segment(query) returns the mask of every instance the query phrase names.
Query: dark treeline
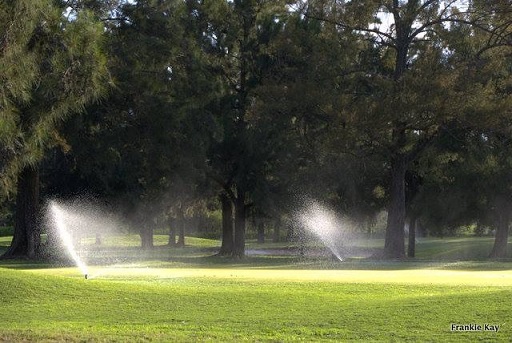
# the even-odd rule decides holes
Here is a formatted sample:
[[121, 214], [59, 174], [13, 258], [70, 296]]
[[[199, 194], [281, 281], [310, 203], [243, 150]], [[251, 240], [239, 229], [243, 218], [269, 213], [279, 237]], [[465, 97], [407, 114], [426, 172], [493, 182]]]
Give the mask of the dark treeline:
[[171, 227], [169, 245], [182, 245], [185, 224], [206, 211], [222, 212], [222, 255], [244, 257], [247, 223], [253, 220], [263, 240], [263, 221], [276, 227], [275, 238], [304, 198], [317, 199], [362, 223], [370, 221], [379, 213], [387, 211], [383, 257], [400, 258], [406, 255], [404, 226], [410, 224], [409, 256], [414, 256], [414, 229], [418, 223], [431, 234], [445, 234], [467, 225], [489, 228], [496, 233], [491, 257], [505, 257], [512, 209], [512, 4], [508, 1], [361, 0], [357, 1], [221, 0], [80, 1], [25, 0], [0, 3], [0, 161], [3, 221], [15, 223], [14, 241], [4, 257], [38, 257], [40, 246], [39, 208], [43, 199], [50, 197], [68, 198], [88, 193], [107, 202], [122, 205], [125, 215], [139, 229], [143, 247], [150, 248], [156, 219]]

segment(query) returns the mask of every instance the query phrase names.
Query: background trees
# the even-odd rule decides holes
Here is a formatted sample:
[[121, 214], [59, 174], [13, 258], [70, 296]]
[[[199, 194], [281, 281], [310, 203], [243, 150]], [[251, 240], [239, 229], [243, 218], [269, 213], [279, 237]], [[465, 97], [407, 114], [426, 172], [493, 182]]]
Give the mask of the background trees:
[[[509, 23], [501, 21], [498, 26], [494, 21], [504, 8], [509, 8], [503, 3], [488, 7], [479, 3], [465, 3], [434, 1], [383, 1], [353, 2], [339, 5], [335, 2], [313, 2], [314, 6], [322, 3], [321, 11], [306, 9], [305, 15], [335, 24], [342, 30], [359, 34], [361, 42], [359, 66], [360, 70], [351, 98], [353, 106], [343, 114], [346, 124], [356, 132], [356, 141], [369, 153], [385, 156], [389, 177], [388, 191], [389, 197], [388, 214], [384, 254], [388, 257], [401, 257], [405, 255], [404, 228], [406, 213], [406, 174], [411, 165], [448, 124], [466, 117], [464, 109], [468, 109], [466, 98], [470, 95], [477, 103], [483, 94], [467, 89], [462, 79], [468, 70], [468, 63], [485, 51], [503, 43]], [[463, 56], [459, 56], [460, 39], [457, 48], [452, 46], [461, 30], [478, 41], [473, 41], [474, 51], [465, 50]], [[489, 12], [496, 12], [496, 17], [489, 16]], [[485, 116], [492, 115], [488, 111]]]
[[[3, 193], [18, 194], [16, 231], [38, 233], [35, 217], [39, 183], [45, 196], [89, 192], [123, 206], [141, 234], [142, 246], [152, 247], [153, 218], [166, 216], [173, 223], [184, 222], [186, 215], [209, 208], [223, 213], [222, 255], [244, 256], [247, 218], [252, 215], [279, 220], [293, 212], [303, 196], [319, 198], [363, 223], [380, 211], [388, 210], [384, 256], [395, 258], [405, 256], [404, 224], [407, 218], [419, 218], [436, 232], [446, 227], [483, 223], [496, 227], [496, 245], [491, 255], [498, 257], [505, 255], [509, 222], [510, 59], [511, 5], [506, 1], [356, 1], [154, 1], [71, 1], [52, 7], [45, 1], [1, 4], [0, 95], [0, 168]], [[31, 243], [18, 232], [8, 255], [33, 254], [38, 241]], [[91, 104], [106, 88], [109, 72], [117, 84], [100, 103]], [[42, 179], [38, 181], [37, 167], [50, 146]], [[85, 108], [87, 115], [72, 118], [62, 125], [62, 119]]]

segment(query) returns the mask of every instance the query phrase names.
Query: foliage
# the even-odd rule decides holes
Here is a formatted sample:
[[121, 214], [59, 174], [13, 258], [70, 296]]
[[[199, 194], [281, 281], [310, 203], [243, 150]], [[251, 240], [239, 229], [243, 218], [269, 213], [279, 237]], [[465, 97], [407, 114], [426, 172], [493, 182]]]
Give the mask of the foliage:
[[0, 58], [0, 76], [3, 80], [0, 92], [1, 109], [0, 146], [2, 150], [2, 193], [11, 192], [19, 172], [26, 166], [35, 166], [42, 158], [46, 149], [60, 141], [57, 132], [58, 125], [71, 114], [81, 111], [86, 103], [96, 100], [106, 89], [109, 79], [101, 44], [103, 29], [90, 12], [82, 11], [72, 20], [67, 20], [62, 17], [62, 9], [52, 5], [51, 1], [42, 0], [34, 2], [22, 1], [3, 3], [0, 7], [0, 15], [3, 19], [0, 31], [3, 49]]
[[[0, 5], [2, 47], [0, 76], [4, 81], [0, 89], [0, 149], [3, 189], [13, 190], [14, 178], [22, 167], [37, 165], [47, 150], [52, 147], [43, 164], [42, 195], [67, 197], [86, 192], [125, 208], [125, 215], [149, 231], [170, 219], [186, 219], [219, 207], [218, 196], [226, 196], [234, 207], [234, 219], [226, 209], [227, 223], [234, 221], [239, 238], [236, 255], [242, 255], [247, 217], [286, 222], [304, 197], [318, 198], [361, 223], [361, 230], [381, 211], [388, 209], [385, 254], [390, 257], [403, 257], [405, 219], [418, 218], [431, 234], [454, 233], [460, 225], [501, 227], [499, 241], [506, 243], [505, 207], [510, 205], [509, 157], [511, 88], [510, 67], [510, 2], [502, 1], [445, 2], [441, 1], [197, 1], [62, 1], [49, 12], [46, 0], [29, 3], [25, 1]], [[100, 104], [90, 104], [104, 89], [106, 65], [117, 85]], [[68, 118], [71, 113], [84, 109], [87, 115]], [[89, 69], [75, 67], [94, 60]], [[79, 32], [91, 38], [79, 40]], [[48, 19], [43, 26], [39, 14]]]

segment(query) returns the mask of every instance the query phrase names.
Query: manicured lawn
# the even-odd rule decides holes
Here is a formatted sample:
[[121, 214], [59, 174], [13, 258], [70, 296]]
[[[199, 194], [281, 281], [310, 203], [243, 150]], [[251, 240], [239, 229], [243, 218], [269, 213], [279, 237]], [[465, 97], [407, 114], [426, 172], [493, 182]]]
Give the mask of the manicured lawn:
[[[450, 282], [426, 282], [427, 277], [436, 277], [428, 268], [423, 281], [400, 279], [395, 282], [378, 278], [373, 282], [371, 274], [359, 275], [359, 281], [354, 279], [354, 271], [344, 280], [342, 275], [335, 279], [317, 274], [317, 281], [302, 270], [287, 271], [280, 277], [273, 273], [264, 278], [264, 272], [234, 269], [208, 274], [212, 269], [173, 274], [172, 269], [162, 273], [145, 273], [137, 271], [100, 276], [86, 281], [80, 276], [73, 276], [70, 269], [13, 270], [0, 268], [0, 340], [13, 341], [61, 340], [66, 341], [241, 341], [316, 341], [321, 340], [344, 341], [356, 340], [385, 341], [435, 341], [488, 340], [509, 341], [512, 337], [512, 293], [510, 287], [510, 272], [503, 272], [504, 277], [509, 279], [504, 286], [492, 286], [462, 281], [453, 275]], [[451, 323], [500, 325], [500, 332], [450, 332]]]
[[[486, 260], [491, 251], [494, 241], [494, 237], [457, 237], [453, 238], [438, 238], [420, 239], [416, 245], [417, 249], [417, 257], [421, 259], [445, 260], [450, 259], [464, 260], [468, 259], [473, 260]], [[509, 255], [512, 256], [512, 244], [509, 248]]]
[[[210, 256], [217, 242], [191, 239], [189, 246], [180, 250], [160, 247], [150, 254], [138, 255], [138, 250], [127, 237], [121, 246], [105, 246], [94, 251], [106, 253], [90, 269], [90, 278], [86, 280], [75, 267], [40, 264], [30, 264], [24, 261], [0, 261], [0, 341], [190, 342], [203, 341], [228, 342], [348, 341], [393, 342], [459, 342], [463, 341], [508, 342], [512, 340], [512, 262], [436, 260], [429, 258], [412, 261], [379, 261], [353, 260], [341, 263], [319, 258], [303, 259], [292, 256], [255, 256], [239, 261]], [[481, 325], [483, 329], [471, 332], [451, 332], [451, 324]], [[499, 326], [499, 332], [485, 331], [485, 324]], [[250, 243], [251, 248], [262, 249], [266, 246]], [[432, 253], [439, 253], [433, 242]], [[118, 259], [124, 253], [125, 259]]]

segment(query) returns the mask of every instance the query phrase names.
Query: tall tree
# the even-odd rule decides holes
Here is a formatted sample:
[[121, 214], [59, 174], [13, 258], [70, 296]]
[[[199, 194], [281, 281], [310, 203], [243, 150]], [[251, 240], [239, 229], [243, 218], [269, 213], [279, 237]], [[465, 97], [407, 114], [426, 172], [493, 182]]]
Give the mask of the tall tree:
[[363, 221], [379, 208], [383, 199], [381, 193], [375, 191], [381, 180], [382, 159], [371, 157], [364, 151], [351, 144], [358, 136], [346, 127], [346, 123], [341, 115], [350, 104], [347, 97], [339, 96], [345, 92], [352, 81], [353, 75], [359, 72], [357, 61], [362, 43], [357, 35], [339, 29], [336, 23], [319, 19], [311, 14], [322, 13], [322, 17], [333, 15], [324, 3], [310, 3], [306, 15], [299, 11], [292, 11], [282, 32], [274, 43], [275, 49], [273, 56], [277, 61], [273, 68], [273, 78], [265, 82], [261, 106], [266, 112], [278, 114], [270, 117], [274, 125], [280, 125], [277, 154], [271, 181], [272, 191], [280, 191], [279, 195], [267, 194], [266, 198], [277, 204], [286, 212], [293, 213], [304, 195], [329, 202], [348, 215], [354, 216]]
[[[233, 1], [218, 0], [209, 2], [188, 1], [191, 11], [197, 19], [202, 47], [209, 70], [222, 82], [222, 91], [216, 108], [210, 109], [215, 125], [210, 132], [211, 140], [208, 159], [210, 168], [208, 175], [219, 184], [221, 190], [233, 204], [234, 212], [234, 233], [232, 250], [224, 253], [237, 257], [244, 257], [247, 208], [251, 205], [253, 193], [264, 176], [269, 156], [265, 139], [269, 133], [257, 124], [254, 105], [258, 97], [256, 91], [269, 71], [269, 59], [265, 49], [283, 24], [282, 16], [286, 15], [285, 1], [251, 1], [247, 0]], [[229, 211], [227, 205], [223, 213], [228, 215]], [[225, 220], [227, 231], [229, 220]]]
[[[486, 222], [496, 228], [495, 243], [491, 252], [491, 257], [505, 257], [510, 219], [508, 213], [512, 207], [512, 202], [508, 190], [510, 186], [509, 160], [511, 127], [510, 128], [512, 98], [510, 78], [512, 23], [510, 16], [512, 5], [507, 1], [486, 2], [482, 1], [473, 1], [469, 11], [463, 16], [474, 25], [470, 26], [463, 22], [454, 22], [446, 39], [450, 53], [449, 59], [463, 65], [463, 71], [457, 81], [457, 86], [465, 96], [465, 103], [460, 106], [462, 114], [459, 118], [458, 128], [465, 128], [469, 133], [464, 140], [474, 147], [470, 154], [481, 157], [469, 170], [477, 174], [473, 183], [479, 191], [474, 197], [486, 205], [485, 210], [480, 212], [485, 218], [478, 218], [482, 222]], [[466, 151], [465, 159], [474, 161]]]
[[[204, 179], [204, 141], [201, 137], [209, 126], [208, 106], [217, 96], [215, 82], [209, 79], [197, 47], [198, 38], [185, 3], [179, 0], [126, 2], [116, 10], [116, 25], [111, 25], [109, 31], [109, 42], [111, 70], [117, 86], [111, 93], [108, 100], [97, 106], [89, 107], [90, 116], [77, 119], [68, 126], [67, 137], [72, 149], [69, 155], [75, 160], [76, 172], [85, 182], [90, 191], [109, 197], [123, 198], [128, 210], [127, 216], [137, 222], [136, 229], [140, 231], [143, 247], [152, 247], [153, 218], [163, 213], [178, 214], [194, 205], [199, 196], [209, 196], [208, 186]], [[85, 137], [91, 144], [81, 144]]]
[[[448, 64], [445, 37], [455, 23], [482, 33], [488, 37], [486, 44], [480, 47], [479, 52], [501, 43], [509, 23], [498, 26], [489, 22], [489, 8], [479, 2], [438, 1], [434, 0], [411, 0], [407, 1], [387, 0], [383, 1], [354, 1], [341, 3], [330, 2], [328, 14], [316, 12], [304, 12], [310, 16], [337, 23], [341, 29], [360, 34], [368, 43], [365, 50], [361, 51], [361, 67], [363, 71], [354, 90], [354, 105], [346, 117], [347, 126], [355, 128], [359, 135], [359, 144], [366, 144], [369, 149], [386, 156], [389, 173], [389, 200], [384, 252], [385, 257], [398, 258], [405, 256], [404, 227], [406, 214], [405, 183], [406, 170], [447, 124], [462, 114], [463, 102], [456, 103], [462, 99], [454, 81], [461, 69]], [[503, 1], [494, 3], [496, 12], [510, 9]]]
[[2, 46], [0, 57], [0, 76], [4, 81], [0, 89], [2, 124], [0, 138], [1, 148], [4, 153], [1, 177], [4, 192], [11, 192], [17, 184], [17, 198], [15, 232], [11, 246], [3, 256], [8, 257], [26, 256], [35, 257], [38, 253], [40, 238], [40, 228], [37, 224], [38, 215], [38, 164], [44, 154], [46, 149], [58, 140], [57, 130], [60, 123], [72, 114], [81, 111], [86, 104], [97, 99], [105, 90], [109, 81], [105, 58], [102, 51], [103, 26], [94, 15], [87, 11], [80, 12], [76, 17], [70, 18], [64, 16], [65, 8], [59, 7], [52, 1], [25, 1], [5, 2], [0, 5], [0, 14], [2, 21], [0, 31]]

